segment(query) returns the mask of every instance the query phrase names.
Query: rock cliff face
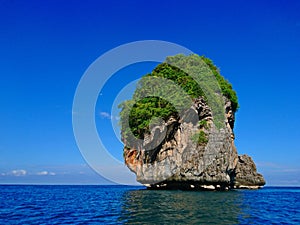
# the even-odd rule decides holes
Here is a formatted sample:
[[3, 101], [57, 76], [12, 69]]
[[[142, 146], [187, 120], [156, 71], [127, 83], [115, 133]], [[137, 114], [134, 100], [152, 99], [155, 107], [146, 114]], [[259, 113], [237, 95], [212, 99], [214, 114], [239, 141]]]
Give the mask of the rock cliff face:
[[151, 133], [146, 135], [142, 144], [133, 148], [124, 148], [124, 155], [125, 163], [131, 171], [135, 173], [139, 182], [150, 188], [171, 189], [175, 188], [184, 189], [201, 189], [224, 190], [234, 188], [258, 188], [264, 185], [265, 181], [261, 174], [257, 173], [255, 164], [250, 157], [246, 155], [238, 156], [236, 148], [234, 144], [234, 135], [233, 130], [235, 118], [230, 101], [224, 97], [225, 121], [226, 126], [218, 130], [213, 122], [213, 116], [210, 108], [202, 97], [195, 99], [192, 107], [184, 113], [184, 118], [178, 118], [172, 117], [159, 125], [151, 127]]

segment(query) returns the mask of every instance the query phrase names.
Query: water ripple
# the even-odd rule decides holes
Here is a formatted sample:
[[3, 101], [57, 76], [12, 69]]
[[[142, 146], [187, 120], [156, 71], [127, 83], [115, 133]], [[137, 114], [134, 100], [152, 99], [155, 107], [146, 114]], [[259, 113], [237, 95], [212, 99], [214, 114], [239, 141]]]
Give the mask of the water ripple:
[[265, 188], [261, 190], [253, 191], [246, 190], [223, 192], [197, 192], [146, 190], [140, 187], [118, 186], [56, 186], [2, 185], [0, 191], [0, 224], [153, 224], [270, 224], [300, 224], [300, 188]]

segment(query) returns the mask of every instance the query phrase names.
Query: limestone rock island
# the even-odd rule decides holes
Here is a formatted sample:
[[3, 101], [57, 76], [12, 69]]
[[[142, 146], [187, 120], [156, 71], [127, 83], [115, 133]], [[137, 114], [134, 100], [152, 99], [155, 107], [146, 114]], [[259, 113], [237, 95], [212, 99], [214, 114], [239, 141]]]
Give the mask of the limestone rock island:
[[257, 189], [266, 184], [262, 175], [257, 172], [255, 164], [249, 155], [238, 155], [234, 142], [235, 138], [234, 132], [235, 114], [239, 107], [237, 96], [230, 83], [221, 76], [217, 67], [207, 58], [193, 54], [189, 56], [179, 55], [168, 57], [165, 62], [158, 65], [151, 73], [144, 76], [139, 82], [132, 99], [124, 102], [120, 106], [121, 110], [120, 117], [121, 130], [124, 147], [123, 152], [125, 163], [130, 170], [135, 173], [138, 181], [151, 189], [216, 190], [225, 190], [239, 188]]

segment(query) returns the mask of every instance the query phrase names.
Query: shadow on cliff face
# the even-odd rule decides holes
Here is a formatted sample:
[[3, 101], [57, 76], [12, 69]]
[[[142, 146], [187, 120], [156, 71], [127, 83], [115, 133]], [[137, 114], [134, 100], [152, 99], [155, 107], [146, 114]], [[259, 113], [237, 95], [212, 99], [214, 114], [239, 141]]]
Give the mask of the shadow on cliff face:
[[243, 195], [240, 191], [220, 192], [206, 192], [184, 191], [164, 191], [158, 190], [154, 191], [144, 190], [126, 192], [123, 197], [122, 213], [123, 217], [119, 219], [129, 224], [133, 223], [150, 224], [202, 224], [239, 224], [239, 219], [243, 214], [241, 207], [243, 200]]

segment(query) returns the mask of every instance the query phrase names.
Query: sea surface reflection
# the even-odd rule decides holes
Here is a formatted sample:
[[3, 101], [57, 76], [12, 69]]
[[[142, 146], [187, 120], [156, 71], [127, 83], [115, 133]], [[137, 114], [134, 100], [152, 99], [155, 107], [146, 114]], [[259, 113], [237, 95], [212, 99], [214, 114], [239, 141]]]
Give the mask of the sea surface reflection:
[[185, 223], [190, 224], [239, 224], [239, 217], [244, 216], [240, 207], [243, 201], [243, 197], [242, 193], [236, 191], [222, 192], [204, 192], [182, 191], [135, 190], [124, 193], [122, 211], [120, 221], [127, 223], [172, 224], [181, 224]]

